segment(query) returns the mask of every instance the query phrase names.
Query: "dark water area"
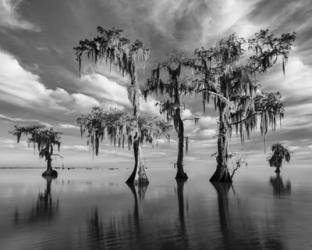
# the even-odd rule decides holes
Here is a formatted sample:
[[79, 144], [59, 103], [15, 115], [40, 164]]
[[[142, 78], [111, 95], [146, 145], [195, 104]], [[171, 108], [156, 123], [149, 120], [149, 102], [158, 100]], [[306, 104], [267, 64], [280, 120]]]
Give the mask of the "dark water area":
[[193, 171], [188, 170], [190, 178], [186, 183], [174, 181], [174, 169], [152, 166], [147, 171], [151, 182], [147, 187], [128, 186], [124, 182], [130, 170], [119, 166], [112, 166], [107, 168], [59, 170], [59, 177], [53, 180], [40, 177], [42, 169], [0, 169], [0, 249], [8, 250], [25, 249], [241, 249], [312, 249], [312, 183], [310, 182], [312, 171], [306, 168], [285, 167], [279, 176], [275, 175], [274, 170], [267, 167], [250, 167], [239, 170], [233, 185], [213, 185], [208, 181], [213, 167], [200, 166]]

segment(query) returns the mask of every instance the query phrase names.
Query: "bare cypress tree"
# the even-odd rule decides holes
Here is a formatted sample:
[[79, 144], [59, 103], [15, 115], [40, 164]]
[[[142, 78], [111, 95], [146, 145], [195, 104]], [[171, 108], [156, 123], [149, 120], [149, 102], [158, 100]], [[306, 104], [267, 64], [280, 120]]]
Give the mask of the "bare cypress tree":
[[215, 108], [219, 115], [218, 126], [217, 167], [215, 172], [209, 181], [216, 182], [232, 182], [231, 176], [228, 170], [228, 162], [229, 154], [228, 149], [229, 139], [232, 133], [232, 129], [235, 128], [243, 144], [245, 136], [249, 137], [251, 131], [256, 129], [257, 125], [257, 119], [260, 119], [260, 127], [261, 133], [264, 137], [270, 126], [275, 129], [278, 116], [281, 120], [284, 114], [284, 109], [278, 92], [274, 93], [264, 93], [257, 82], [259, 75], [264, 73], [276, 63], [278, 58], [282, 57], [282, 69], [285, 73], [285, 67], [292, 44], [295, 39], [295, 34], [286, 33], [278, 37], [275, 36], [267, 30], [262, 30], [252, 38], [248, 40], [238, 37], [234, 34], [221, 40], [214, 46], [209, 48], [195, 49], [195, 59], [188, 64], [195, 70], [197, 76], [194, 81], [197, 85], [196, 92], [202, 92], [203, 102], [203, 108], [212, 98]]
[[46, 176], [57, 177], [57, 171], [52, 168], [52, 156], [61, 156], [54, 153], [54, 147], [57, 146], [58, 151], [60, 150], [61, 140], [61, 136], [60, 138], [61, 133], [55, 131], [51, 128], [48, 129], [42, 126], [38, 126], [32, 125], [34, 126], [15, 126], [14, 130], [10, 133], [17, 137], [17, 143], [19, 143], [22, 135], [26, 135], [28, 144], [33, 144], [34, 150], [37, 148], [40, 158], [44, 158], [47, 163], [47, 169], [43, 172], [42, 176]]
[[[115, 109], [105, 110], [99, 107], [94, 107], [90, 114], [84, 115], [78, 118], [76, 122], [80, 125], [81, 131], [81, 135], [85, 134], [87, 138], [87, 144], [91, 146], [92, 152], [98, 155], [100, 147], [100, 143], [105, 137], [106, 134], [114, 146], [123, 148], [127, 142], [129, 149], [133, 148], [135, 162], [133, 171], [130, 177], [128, 178], [127, 183], [131, 184], [136, 183], [140, 185], [147, 184], [148, 180], [143, 163], [143, 156], [140, 145], [144, 143], [154, 143], [162, 136], [169, 138], [169, 134], [171, 127], [168, 123], [156, 117], [152, 117], [143, 115], [137, 118]], [[138, 143], [136, 143], [137, 137], [139, 137]]]
[[[182, 69], [186, 60], [184, 57], [174, 56], [158, 64], [156, 68], [152, 70], [152, 76], [148, 79], [143, 91], [143, 94], [146, 100], [148, 95], [154, 95], [157, 97], [164, 97], [166, 101], [158, 103], [160, 106], [160, 112], [166, 114], [168, 120], [173, 120], [175, 130], [178, 134], [178, 153], [176, 165], [177, 169], [176, 179], [182, 179], [186, 180], [188, 177], [184, 170], [183, 164], [184, 148], [184, 141], [186, 145], [186, 150], [188, 147], [188, 138], [184, 138], [184, 122], [181, 116], [182, 111], [184, 110], [184, 106], [181, 100], [182, 96], [188, 95], [193, 93], [196, 85], [187, 78], [183, 77], [181, 73]], [[195, 124], [200, 119], [196, 117], [187, 120], [194, 120]]]
[[[148, 59], [150, 55], [150, 50], [145, 48], [142, 42], [138, 40], [131, 43], [129, 39], [122, 36], [122, 30], [113, 28], [107, 30], [100, 26], [97, 29], [98, 35], [89, 39], [79, 40], [79, 46], [74, 48], [76, 54], [80, 72], [81, 68], [81, 64], [84, 54], [88, 58], [94, 60], [95, 63], [102, 59], [111, 66], [114, 65], [120, 72], [124, 76], [128, 76], [130, 79], [130, 83], [128, 87], [128, 97], [133, 107], [133, 115], [137, 122], [132, 125], [138, 126], [140, 114], [140, 105], [139, 100], [140, 96], [140, 92], [137, 81], [137, 75], [136, 68], [138, 60], [143, 61]], [[142, 146], [140, 142], [144, 141], [140, 137], [139, 128], [137, 127], [134, 137], [133, 143], [133, 147], [137, 149], [139, 155], [137, 164], [140, 166], [143, 165], [142, 158]], [[127, 183], [133, 183], [134, 181], [135, 172], [133, 172], [127, 181]], [[145, 182], [148, 180], [142, 179], [141, 177], [140, 181]], [[137, 165], [134, 170], [136, 169]]]

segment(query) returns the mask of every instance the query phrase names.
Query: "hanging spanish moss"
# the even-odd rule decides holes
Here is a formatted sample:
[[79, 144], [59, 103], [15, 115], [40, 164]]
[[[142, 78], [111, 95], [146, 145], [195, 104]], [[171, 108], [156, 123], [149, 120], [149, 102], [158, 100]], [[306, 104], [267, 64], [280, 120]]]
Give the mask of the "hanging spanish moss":
[[291, 157], [290, 158], [290, 153], [286, 147], [279, 143], [275, 143], [277, 144], [273, 144], [271, 148], [272, 154], [268, 161], [269, 161], [270, 167], [274, 167], [276, 168], [275, 172], [278, 173], [280, 173], [280, 169], [282, 166], [283, 161], [289, 162]]
[[[182, 69], [187, 64], [188, 60], [185, 57], [173, 56], [158, 64], [156, 68], [152, 70], [152, 74], [143, 89], [143, 95], [146, 99], [148, 95], [154, 95], [157, 97], [165, 97], [166, 101], [157, 103], [160, 107], [160, 113], [164, 113], [166, 116], [168, 121], [173, 121], [174, 127], [178, 135], [178, 153], [176, 165], [177, 169], [176, 179], [188, 179], [187, 175], [184, 171], [183, 165], [184, 143], [184, 123], [181, 117], [181, 114], [184, 109], [184, 105], [181, 101], [181, 96], [189, 95], [194, 92], [196, 85], [188, 79], [181, 76]], [[196, 124], [199, 118], [195, 117], [194, 120]], [[186, 151], [188, 148], [188, 140], [186, 146]]]
[[[95, 63], [99, 61], [103, 61], [108, 64], [111, 70], [112, 64], [116, 70], [119, 71], [122, 76], [126, 76], [130, 78], [130, 83], [127, 89], [128, 91], [128, 98], [133, 107], [133, 116], [136, 121], [131, 125], [138, 126], [140, 114], [140, 105], [139, 101], [141, 93], [138, 87], [136, 73], [136, 65], [138, 61], [146, 61], [150, 56], [150, 50], [144, 47], [144, 44], [138, 40], [132, 42], [127, 38], [122, 36], [123, 30], [114, 28], [106, 29], [100, 26], [97, 29], [97, 35], [92, 38], [80, 40], [78, 46], [74, 48], [78, 64], [79, 74], [81, 74], [82, 66], [82, 60], [84, 56]], [[131, 175], [127, 181], [127, 183], [134, 183], [136, 178], [140, 184], [149, 183], [145, 173], [144, 166], [137, 174], [136, 171], [137, 161], [135, 160], [136, 164]], [[141, 153], [141, 143], [144, 139], [140, 137], [140, 132], [138, 127], [137, 127], [132, 140], [127, 142], [138, 148], [137, 151]], [[98, 145], [98, 141], [95, 135], [91, 135], [90, 140], [94, 139], [95, 141], [94, 145]], [[113, 135], [113, 140], [116, 140]], [[136, 177], [136, 174], [140, 175]]]
[[196, 49], [194, 53], [195, 58], [188, 61], [188, 65], [194, 69], [195, 73], [195, 78], [193, 81], [196, 86], [196, 91], [202, 94], [203, 109], [213, 98], [215, 110], [219, 113], [218, 130], [218, 141], [217, 170], [210, 180], [218, 182], [232, 182], [227, 166], [228, 158], [228, 139], [231, 137], [233, 128], [238, 135], [239, 135], [242, 143], [260, 124], [260, 129], [261, 135], [265, 136], [269, 128], [275, 131], [277, 120], [281, 120], [284, 115], [284, 109], [281, 99], [280, 93], [268, 93], [261, 91], [257, 82], [258, 75], [264, 73], [276, 63], [280, 57], [282, 61], [282, 71], [285, 72], [285, 65], [287, 61], [289, 52], [295, 39], [295, 33], [291, 34], [289, 33], [283, 34], [279, 37], [275, 36], [267, 30], [263, 30], [255, 34], [253, 38], [247, 40], [243, 38], [238, 37], [234, 34], [222, 39], [213, 47], [206, 49], [207, 48]]
[[32, 143], [35, 151], [37, 149], [40, 158], [44, 158], [47, 163], [47, 167], [46, 171], [41, 175], [48, 176], [57, 177], [57, 171], [52, 169], [52, 156], [58, 156], [63, 157], [58, 154], [54, 154], [54, 147], [56, 146], [58, 151], [60, 151], [61, 141], [61, 133], [55, 131], [51, 128], [46, 128], [43, 126], [31, 125], [33, 126], [15, 126], [13, 131], [10, 132], [17, 138], [17, 143], [19, 143], [23, 134], [27, 137], [27, 142], [30, 146]]
[[139, 144], [148, 143], [155, 144], [160, 137], [165, 136], [168, 140], [170, 136], [171, 125], [165, 121], [156, 117], [142, 115], [137, 119], [120, 110], [114, 109], [105, 110], [99, 107], [94, 107], [89, 114], [77, 118], [77, 122], [80, 126], [81, 136], [85, 135], [87, 139], [87, 144], [89, 145], [93, 155], [98, 155], [100, 150], [100, 143], [106, 138], [108, 138], [114, 147], [124, 148], [126, 143], [129, 150], [133, 148], [135, 160], [135, 174], [139, 171], [141, 171], [141, 175], [145, 174], [144, 169], [142, 152], [139, 151]]

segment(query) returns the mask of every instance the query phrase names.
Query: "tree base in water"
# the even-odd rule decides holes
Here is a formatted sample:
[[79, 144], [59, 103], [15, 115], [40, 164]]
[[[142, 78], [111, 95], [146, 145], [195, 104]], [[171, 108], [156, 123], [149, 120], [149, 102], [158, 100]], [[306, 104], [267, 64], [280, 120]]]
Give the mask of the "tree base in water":
[[278, 168], [276, 168], [275, 173], [280, 173], [280, 169]]
[[145, 186], [149, 184], [149, 183], [148, 179], [146, 175], [139, 177], [136, 179], [132, 178], [132, 176], [130, 176], [126, 182], [126, 184], [131, 185]]
[[56, 170], [47, 170], [42, 173], [42, 177], [51, 177], [55, 178], [59, 175], [58, 174]]
[[177, 172], [175, 179], [178, 180], [187, 180], [188, 178], [187, 174], [185, 172], [181, 171], [179, 172]]
[[148, 178], [145, 176], [146, 177], [141, 177], [134, 181], [134, 184], [140, 186], [145, 186], [149, 184]]
[[215, 172], [211, 178], [210, 177], [210, 182], [229, 183], [232, 183], [232, 179], [229, 172], [227, 168], [217, 168]]

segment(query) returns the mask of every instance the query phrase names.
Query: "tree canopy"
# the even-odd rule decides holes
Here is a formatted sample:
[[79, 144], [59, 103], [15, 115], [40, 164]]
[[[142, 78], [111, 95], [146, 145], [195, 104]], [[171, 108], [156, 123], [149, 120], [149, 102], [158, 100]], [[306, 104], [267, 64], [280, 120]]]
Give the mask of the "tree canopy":
[[287, 162], [289, 162], [291, 157], [290, 154], [290, 153], [287, 148], [280, 143], [274, 143], [271, 148], [272, 154], [268, 161], [271, 167], [281, 167], [283, 160], [284, 160]]
[[134, 115], [136, 116], [139, 109], [139, 100], [140, 92], [136, 83], [136, 61], [146, 61], [150, 56], [150, 50], [144, 47], [144, 43], [139, 40], [132, 42], [127, 38], [122, 36], [123, 30], [114, 28], [108, 29], [98, 26], [97, 29], [97, 35], [89, 39], [80, 40], [78, 46], [74, 48], [79, 67], [79, 73], [81, 70], [81, 65], [83, 56], [86, 55], [87, 58], [92, 60], [96, 63], [102, 59], [111, 66], [113, 63], [123, 76], [127, 75], [131, 78], [131, 83], [128, 87], [128, 97], [134, 108]]
[[142, 115], [137, 119], [118, 109], [111, 109], [105, 110], [99, 107], [94, 107], [89, 114], [83, 115], [77, 119], [77, 123], [80, 125], [81, 135], [86, 135], [87, 139], [87, 144], [91, 146], [92, 152], [98, 155], [100, 143], [107, 135], [113, 145], [124, 148], [124, 146], [127, 142], [129, 150], [131, 149], [133, 142], [138, 137], [142, 143], [155, 143], [162, 135], [170, 139], [170, 131], [172, 126], [158, 117], [154, 117]]
[[17, 139], [17, 143], [19, 143], [22, 136], [23, 135], [27, 136], [27, 140], [28, 144], [33, 144], [34, 150], [37, 148], [38, 151], [41, 158], [45, 158], [47, 160], [50, 156], [54, 155], [54, 146], [57, 146], [58, 151], [60, 150], [61, 142], [61, 135], [62, 133], [54, 131], [53, 128], [47, 128], [43, 126], [31, 125], [33, 126], [15, 126], [14, 130], [11, 132]]
[[[156, 105], [160, 106], [160, 113], [165, 113], [168, 120], [173, 120], [174, 124], [175, 130], [178, 131], [178, 125], [180, 118], [180, 112], [184, 110], [185, 106], [181, 100], [182, 96], [193, 94], [196, 86], [193, 82], [189, 80], [190, 78], [185, 75], [186, 74], [182, 75], [182, 69], [185, 58], [181, 56], [175, 55], [168, 58], [158, 64], [152, 71], [151, 77], [147, 81], [142, 91], [143, 95], [146, 100], [149, 95], [153, 95], [157, 97], [164, 97], [165, 101], [161, 102], [157, 102]], [[199, 120], [195, 117], [194, 120], [196, 122]]]
[[146, 60], [150, 55], [150, 50], [145, 48], [143, 43], [139, 39], [132, 42], [127, 38], [122, 36], [123, 30], [114, 28], [109, 29], [105, 29], [101, 26], [97, 26], [97, 35], [89, 39], [80, 40], [78, 46], [74, 48], [76, 54], [76, 58], [79, 64], [79, 70], [81, 70], [82, 57], [84, 54], [90, 59], [94, 60], [95, 64], [99, 59], [104, 59], [107, 63], [116, 65], [120, 72], [124, 75], [129, 75], [130, 77], [134, 74], [135, 66], [135, 61], [138, 59]]
[[260, 130], [262, 135], [265, 135], [270, 125], [275, 129], [277, 116], [281, 118], [285, 115], [280, 93], [268, 93], [261, 91], [261, 87], [258, 83], [258, 75], [266, 71], [274, 65], [280, 56], [282, 60], [282, 68], [284, 72], [290, 49], [295, 39], [295, 33], [289, 33], [283, 34], [279, 37], [275, 36], [268, 30], [262, 30], [250, 39], [241, 38], [234, 34], [222, 39], [214, 46], [208, 49], [204, 48], [196, 49], [192, 60], [185, 60], [185, 64], [193, 68], [195, 72], [195, 79], [192, 81], [197, 85], [195, 91], [202, 93], [203, 103], [203, 107], [213, 99], [215, 108], [221, 110], [226, 125], [230, 132], [234, 124], [236, 128], [236, 132], [240, 134], [242, 142], [245, 134], [249, 137], [250, 132], [257, 127], [257, 118], [260, 118]]

